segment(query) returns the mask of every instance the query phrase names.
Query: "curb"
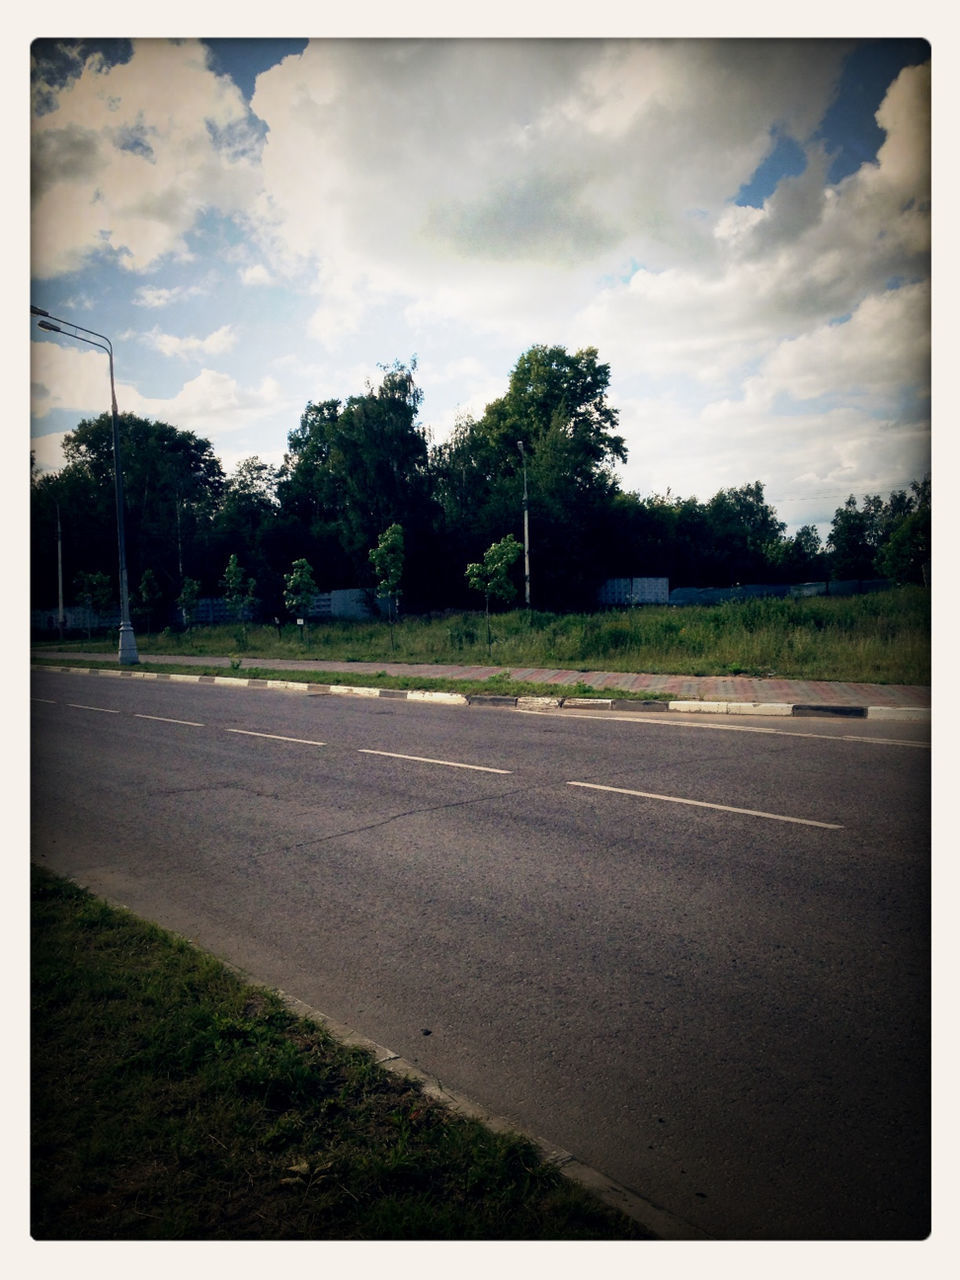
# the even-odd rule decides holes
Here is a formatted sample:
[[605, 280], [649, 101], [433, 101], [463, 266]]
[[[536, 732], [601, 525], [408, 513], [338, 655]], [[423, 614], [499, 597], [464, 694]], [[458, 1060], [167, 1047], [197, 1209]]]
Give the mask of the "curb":
[[[377, 1066], [395, 1075], [420, 1083], [425, 1094], [456, 1114], [479, 1121], [494, 1132], [517, 1135], [526, 1139], [537, 1149], [545, 1163], [554, 1165], [562, 1175], [591, 1192], [597, 1199], [635, 1221], [652, 1233], [657, 1240], [708, 1241], [714, 1238], [596, 1169], [582, 1162], [569, 1152], [480, 1105], [458, 1092], [444, 1087], [438, 1077], [430, 1075], [393, 1051], [361, 1034], [280, 988], [271, 986], [234, 963], [204, 948], [185, 935], [179, 934], [191, 946], [213, 957], [247, 985], [273, 991], [296, 1016], [312, 1021], [343, 1045], [360, 1049], [371, 1055]], [[116, 909], [129, 912], [130, 908], [118, 899], [98, 894], [101, 899]], [[44, 668], [76, 673], [85, 670], [78, 668]], [[82, 888], [89, 887], [71, 875], [68, 880]]]
[[[494, 1132], [518, 1135], [533, 1143], [546, 1163], [554, 1165], [562, 1175], [591, 1192], [599, 1200], [640, 1224], [660, 1240], [706, 1241], [712, 1239], [708, 1234], [676, 1217], [598, 1170], [583, 1163], [567, 1151], [474, 1102], [461, 1093], [444, 1087], [440, 1081], [384, 1046], [367, 1038], [286, 992], [275, 989], [286, 1005], [296, 1014], [318, 1024], [342, 1044], [359, 1048], [371, 1054], [377, 1065], [393, 1074], [418, 1082], [424, 1093], [455, 1113], [479, 1121]], [[248, 982], [257, 982], [235, 968]]]
[[566, 709], [598, 711], [615, 711], [798, 717], [838, 717], [930, 722], [931, 708], [871, 706], [857, 704], [769, 703], [682, 700], [666, 701], [642, 701], [633, 699], [535, 696], [471, 695], [446, 692], [390, 689], [373, 686], [351, 686], [251, 678], [184, 674], [31, 664], [33, 670], [117, 678], [223, 685], [231, 687], [272, 689], [318, 696], [345, 696], [402, 700], [448, 706], [498, 706], [531, 712], [544, 712]]

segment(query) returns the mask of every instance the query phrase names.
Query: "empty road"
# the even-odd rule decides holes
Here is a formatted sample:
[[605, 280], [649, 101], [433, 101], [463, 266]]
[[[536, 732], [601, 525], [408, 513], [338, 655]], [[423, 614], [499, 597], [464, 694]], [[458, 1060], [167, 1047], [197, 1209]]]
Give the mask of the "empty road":
[[392, 1049], [454, 1088], [604, 1171], [697, 1231], [725, 1240], [922, 1238], [929, 1230], [929, 726], [914, 723], [574, 712], [532, 713], [38, 672], [32, 674], [33, 858], [174, 931]]

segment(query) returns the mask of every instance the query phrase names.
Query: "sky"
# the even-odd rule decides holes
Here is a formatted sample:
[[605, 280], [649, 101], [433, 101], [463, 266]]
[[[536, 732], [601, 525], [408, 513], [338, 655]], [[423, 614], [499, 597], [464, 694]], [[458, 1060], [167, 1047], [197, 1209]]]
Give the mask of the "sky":
[[[846, 496], [900, 490], [930, 471], [930, 45], [921, 39], [380, 39], [186, 39], [35, 40], [31, 48], [31, 303], [112, 340], [119, 408], [205, 436], [228, 473], [251, 454], [278, 466], [307, 402], [360, 394], [385, 365], [416, 359], [422, 422], [435, 442], [505, 392], [516, 359], [534, 344], [596, 348], [611, 370], [610, 395], [629, 454], [616, 473], [625, 491], [707, 499], [720, 489], [759, 481], [789, 531], [814, 523], [824, 535]], [[106, 356], [92, 348], [32, 326], [31, 341], [31, 446], [42, 469], [62, 466], [62, 434], [110, 407]]]

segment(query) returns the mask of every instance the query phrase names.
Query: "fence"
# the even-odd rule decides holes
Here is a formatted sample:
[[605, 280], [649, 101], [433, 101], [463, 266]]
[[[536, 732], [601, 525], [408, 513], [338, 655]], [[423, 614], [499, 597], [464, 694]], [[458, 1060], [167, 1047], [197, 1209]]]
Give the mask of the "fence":
[[890, 589], [893, 584], [889, 579], [830, 581], [796, 584], [757, 584], [739, 585], [728, 588], [678, 588], [670, 592], [669, 601], [670, 605], [702, 605], [720, 603], [729, 600], [746, 600], [766, 597], [803, 598], [822, 596], [849, 596]]
[[[306, 615], [309, 620], [340, 618], [362, 620], [386, 614], [385, 602], [374, 599], [372, 593], [362, 589], [341, 589], [315, 595]], [[99, 612], [83, 607], [64, 608], [64, 630], [73, 632], [118, 629], [120, 622], [119, 610]], [[223, 597], [201, 597], [187, 619], [190, 626], [215, 625], [228, 625], [237, 619], [233, 606]], [[31, 610], [31, 630], [34, 634], [55, 633], [59, 631], [58, 610], [54, 608]], [[175, 607], [168, 617], [155, 619], [157, 626], [183, 622], [181, 611]], [[244, 606], [243, 621], [254, 622], [257, 615], [253, 606]]]

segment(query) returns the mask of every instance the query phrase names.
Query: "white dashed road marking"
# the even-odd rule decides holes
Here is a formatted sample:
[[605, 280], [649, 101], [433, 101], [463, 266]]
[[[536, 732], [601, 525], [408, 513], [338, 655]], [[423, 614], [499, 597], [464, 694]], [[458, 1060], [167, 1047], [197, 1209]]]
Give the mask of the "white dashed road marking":
[[450, 767], [499, 774], [509, 774], [514, 771], [485, 766], [402, 754], [368, 749], [358, 749], [361, 753]]
[[297, 738], [237, 729], [226, 729], [226, 732], [256, 737], [315, 746], [325, 746], [327, 743], [311, 740], [306, 740]]
[[164, 717], [149, 715], [142, 713], [134, 713], [134, 717], [150, 720], [189, 726], [194, 727], [206, 727], [200, 722], [194, 722]]
[[661, 801], [700, 807], [785, 822], [836, 830], [843, 829], [842, 825], [742, 808], [691, 799], [585, 782], [569, 781], [567, 785]]

